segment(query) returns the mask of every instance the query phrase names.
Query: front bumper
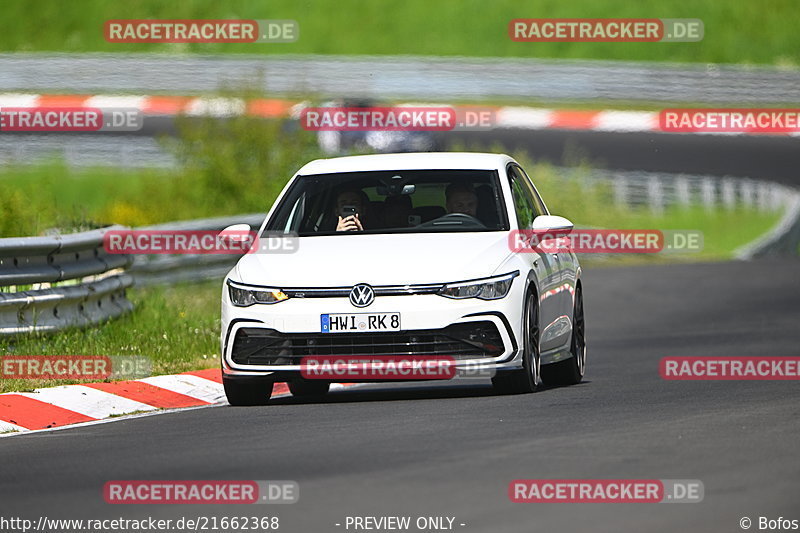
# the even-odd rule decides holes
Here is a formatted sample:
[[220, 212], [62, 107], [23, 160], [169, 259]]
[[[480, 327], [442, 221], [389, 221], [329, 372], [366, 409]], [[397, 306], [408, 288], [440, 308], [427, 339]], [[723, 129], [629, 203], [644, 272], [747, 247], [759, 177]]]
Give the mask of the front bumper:
[[[487, 301], [474, 299], [454, 300], [435, 295], [378, 296], [368, 308], [354, 308], [346, 298], [293, 298], [277, 304], [234, 307], [228, 299], [227, 290], [223, 291], [222, 322], [222, 368], [226, 377], [268, 377], [276, 380], [299, 375], [301, 370], [300, 358], [312, 355], [368, 355], [373, 356], [396, 355], [410, 358], [441, 355], [453, 356], [456, 368], [493, 371], [521, 368], [521, 359], [519, 346], [522, 302], [514, 295], [522, 292], [512, 288], [508, 295], [500, 300]], [[320, 315], [330, 313], [401, 313], [401, 331], [374, 333], [320, 333]], [[464, 332], [472, 332], [480, 338], [481, 348], [457, 340]]]

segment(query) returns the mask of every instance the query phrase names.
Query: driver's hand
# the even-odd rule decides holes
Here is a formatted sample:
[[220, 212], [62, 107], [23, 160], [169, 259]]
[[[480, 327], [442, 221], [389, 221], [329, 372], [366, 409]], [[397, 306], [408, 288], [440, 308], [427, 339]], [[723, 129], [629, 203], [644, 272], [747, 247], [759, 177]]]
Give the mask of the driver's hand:
[[339, 215], [336, 231], [363, 231], [363, 227], [359, 219], [358, 214], [355, 215], [351, 215], [345, 218], [340, 217]]

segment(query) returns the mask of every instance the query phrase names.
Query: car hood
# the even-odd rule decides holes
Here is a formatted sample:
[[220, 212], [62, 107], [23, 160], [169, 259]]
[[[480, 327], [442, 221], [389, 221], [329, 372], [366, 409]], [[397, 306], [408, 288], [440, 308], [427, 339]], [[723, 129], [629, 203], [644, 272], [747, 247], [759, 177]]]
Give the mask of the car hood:
[[250, 284], [285, 287], [324, 287], [349, 286], [359, 283], [386, 285], [448, 282], [472, 279], [503, 273], [495, 271], [511, 253], [507, 241], [507, 232], [471, 232], [459, 233], [368, 235], [364, 234], [309, 237], [300, 237], [298, 249], [295, 253], [252, 253], [242, 257], [232, 275], [235, 280]]

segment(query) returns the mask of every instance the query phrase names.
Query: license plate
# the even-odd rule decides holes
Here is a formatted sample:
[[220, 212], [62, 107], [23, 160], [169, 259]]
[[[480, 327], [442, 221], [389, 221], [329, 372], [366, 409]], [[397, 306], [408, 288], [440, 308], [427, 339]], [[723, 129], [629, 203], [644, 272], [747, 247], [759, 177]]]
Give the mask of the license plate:
[[321, 332], [326, 333], [367, 332], [400, 331], [400, 313], [362, 313], [350, 314], [342, 313], [340, 314], [321, 314]]

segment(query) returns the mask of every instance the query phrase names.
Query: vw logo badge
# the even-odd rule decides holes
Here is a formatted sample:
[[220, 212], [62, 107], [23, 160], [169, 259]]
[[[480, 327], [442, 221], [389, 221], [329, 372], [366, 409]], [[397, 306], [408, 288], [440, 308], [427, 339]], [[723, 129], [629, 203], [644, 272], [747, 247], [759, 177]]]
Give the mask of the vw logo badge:
[[349, 294], [349, 299], [352, 305], [359, 308], [368, 306], [375, 300], [375, 295], [372, 287], [367, 284], [356, 284], [351, 290]]

